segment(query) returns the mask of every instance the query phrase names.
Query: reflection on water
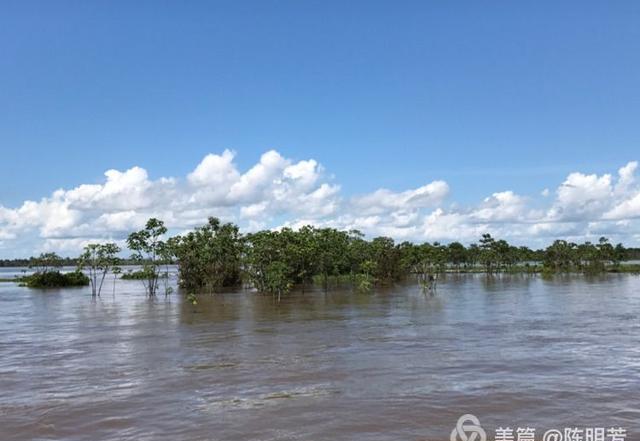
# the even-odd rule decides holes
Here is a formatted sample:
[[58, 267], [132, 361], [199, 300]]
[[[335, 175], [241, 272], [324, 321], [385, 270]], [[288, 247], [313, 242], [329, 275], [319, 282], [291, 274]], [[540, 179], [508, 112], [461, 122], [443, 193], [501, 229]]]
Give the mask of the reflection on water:
[[243, 292], [201, 297], [195, 307], [176, 295], [147, 300], [140, 283], [119, 281], [115, 297], [107, 287], [101, 298], [93, 300], [86, 289], [35, 291], [0, 282], [0, 440], [9, 440], [355, 440], [447, 439], [460, 414], [475, 413], [491, 436], [496, 426], [529, 426], [538, 428], [616, 426], [626, 427], [632, 440], [640, 431], [640, 278], [623, 275], [609, 275], [598, 278], [509, 276], [448, 275], [431, 297], [412, 284], [383, 289], [367, 295], [344, 291], [296, 293], [276, 306], [271, 298]]

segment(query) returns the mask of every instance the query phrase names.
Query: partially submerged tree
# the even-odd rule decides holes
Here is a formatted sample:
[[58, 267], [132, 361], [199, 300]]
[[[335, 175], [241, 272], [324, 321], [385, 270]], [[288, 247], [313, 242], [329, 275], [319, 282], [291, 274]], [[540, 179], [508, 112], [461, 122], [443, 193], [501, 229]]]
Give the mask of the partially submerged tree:
[[111, 271], [113, 275], [113, 295], [115, 296], [116, 281], [118, 277], [118, 275], [122, 273], [122, 270], [120, 266], [113, 266]]
[[268, 292], [267, 276], [269, 266], [275, 262], [284, 262], [285, 253], [280, 240], [279, 232], [265, 230], [247, 235], [247, 244], [244, 255], [244, 272], [250, 283], [260, 292]]
[[483, 234], [479, 242], [480, 255], [479, 256], [481, 262], [484, 266], [487, 274], [493, 273], [495, 271], [495, 267], [498, 260], [498, 256], [496, 250], [496, 243], [493, 237], [489, 234]]
[[134, 252], [131, 259], [140, 264], [145, 275], [142, 281], [146, 292], [149, 297], [154, 297], [157, 293], [160, 274], [162, 266], [169, 257], [166, 245], [160, 238], [167, 232], [167, 229], [162, 221], [155, 218], [151, 218], [147, 222], [144, 229], [130, 234], [127, 240], [128, 247]]
[[92, 292], [92, 296], [100, 296], [104, 281], [107, 275], [119, 262], [117, 255], [121, 250], [115, 243], [106, 243], [104, 244], [90, 244], [85, 246], [83, 254], [79, 257], [79, 268], [87, 270], [89, 276]]
[[267, 266], [265, 274], [265, 290], [273, 296], [279, 304], [282, 295], [288, 293], [292, 285], [290, 278], [291, 269], [283, 262], [276, 261]]
[[211, 293], [222, 287], [235, 286], [241, 284], [242, 258], [244, 242], [237, 226], [230, 223], [221, 223], [218, 218], [210, 217], [207, 224], [185, 235], [169, 239], [164, 250], [175, 254], [179, 262], [180, 280], [181, 286], [190, 291], [207, 291]]
[[36, 257], [31, 257], [29, 261], [29, 268], [34, 269], [34, 272], [42, 274], [53, 271], [58, 271], [63, 265], [63, 259], [54, 252], [47, 253], [42, 253]]

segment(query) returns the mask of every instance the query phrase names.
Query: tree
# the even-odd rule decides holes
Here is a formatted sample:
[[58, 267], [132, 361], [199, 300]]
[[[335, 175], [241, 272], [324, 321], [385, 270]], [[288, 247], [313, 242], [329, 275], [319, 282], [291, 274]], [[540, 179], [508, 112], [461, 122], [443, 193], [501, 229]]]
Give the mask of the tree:
[[603, 261], [603, 266], [614, 261], [616, 256], [616, 252], [613, 246], [606, 237], [600, 237], [597, 245], [595, 246], [597, 247], [600, 260]]
[[346, 254], [346, 268], [353, 281], [360, 274], [366, 274], [367, 278], [372, 277], [373, 270], [371, 258], [371, 249], [369, 243], [364, 238], [364, 234], [357, 230], [352, 230], [348, 232], [348, 238]]
[[[252, 285], [260, 292], [268, 292], [268, 283], [267, 276], [269, 267], [272, 263], [277, 262], [284, 263], [285, 257], [285, 253], [279, 243], [280, 241], [279, 233], [272, 231], [261, 231], [247, 235], [247, 244], [244, 255], [244, 271]], [[287, 277], [292, 280], [292, 274]], [[284, 269], [281, 266], [279, 270]]]
[[473, 243], [475, 244], [470, 244], [470, 245], [467, 250], [467, 263], [472, 267], [476, 266], [480, 259], [481, 252], [482, 252], [479, 246], [480, 245]]
[[328, 281], [330, 276], [337, 276], [344, 273], [348, 273], [349, 261], [348, 257], [349, 237], [347, 233], [331, 228], [313, 229], [312, 248], [315, 262], [315, 266], [319, 275], [321, 275], [324, 289], [328, 290]]
[[626, 259], [627, 251], [623, 245], [622, 243], [618, 243], [614, 249], [613, 255], [612, 262], [615, 268], [619, 268], [621, 261], [622, 261]]
[[35, 269], [35, 273], [43, 274], [52, 271], [56, 271], [63, 266], [63, 259], [54, 252], [47, 253], [42, 253], [37, 257], [31, 257], [29, 261], [29, 267]]
[[388, 237], [377, 237], [372, 240], [370, 244], [371, 250], [371, 259], [375, 266], [374, 276], [377, 281], [384, 282], [392, 282], [400, 277], [401, 258], [399, 250], [395, 245], [393, 239]]
[[115, 297], [115, 291], [116, 281], [118, 277], [118, 275], [122, 273], [122, 270], [120, 266], [114, 266], [111, 271], [112, 271], [113, 277], [113, 294]]
[[122, 250], [114, 243], [108, 243], [104, 244], [90, 244], [85, 246], [83, 254], [79, 257], [79, 268], [88, 270], [92, 292], [92, 296], [100, 296], [101, 291], [105, 278], [109, 271], [117, 265], [119, 261], [117, 254]]
[[315, 230], [312, 226], [303, 226], [297, 232], [287, 228], [282, 229], [280, 233], [281, 239], [285, 248], [285, 259], [292, 273], [295, 283], [300, 283], [304, 292], [306, 284], [311, 281], [316, 270], [317, 265], [316, 258], [316, 249], [314, 240]]
[[282, 295], [288, 293], [292, 285], [289, 275], [291, 271], [289, 267], [283, 262], [276, 261], [267, 266], [265, 274], [265, 285], [266, 291], [270, 293], [276, 298], [279, 304]]
[[221, 287], [237, 285], [241, 283], [242, 260], [244, 245], [244, 239], [240, 234], [237, 226], [230, 223], [222, 224], [216, 217], [210, 217], [207, 224], [185, 235], [170, 239], [168, 248], [177, 258], [179, 263], [180, 285], [190, 291], [198, 291], [205, 290], [212, 292]]
[[494, 238], [489, 234], [483, 234], [479, 244], [480, 253], [479, 257], [481, 262], [485, 267], [485, 271], [488, 273], [492, 273], [496, 264], [498, 260], [498, 254], [496, 250], [496, 244]]
[[453, 242], [448, 245], [448, 261], [452, 263], [459, 272], [461, 264], [466, 263], [466, 250], [464, 246], [459, 242]]
[[167, 258], [167, 248], [161, 238], [167, 231], [167, 229], [162, 221], [155, 218], [150, 218], [147, 222], [144, 229], [130, 234], [127, 240], [128, 247], [133, 251], [132, 260], [142, 265], [142, 270], [146, 276], [142, 280], [146, 292], [149, 297], [154, 297], [157, 292], [161, 266]]

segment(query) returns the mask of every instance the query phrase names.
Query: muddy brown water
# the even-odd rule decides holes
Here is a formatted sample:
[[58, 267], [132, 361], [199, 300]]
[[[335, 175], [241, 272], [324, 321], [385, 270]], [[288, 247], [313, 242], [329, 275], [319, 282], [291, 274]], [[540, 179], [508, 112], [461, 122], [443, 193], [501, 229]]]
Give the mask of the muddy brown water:
[[538, 440], [548, 428], [624, 427], [630, 440], [640, 434], [640, 278], [632, 275], [610, 275], [598, 278], [504, 276], [463, 275], [446, 277], [434, 295], [424, 295], [415, 284], [404, 284], [362, 295], [346, 288], [293, 294], [276, 306], [271, 299], [246, 291], [201, 297], [195, 307], [176, 294], [148, 301], [138, 281], [118, 282], [115, 297], [108, 283], [100, 299], [92, 299], [85, 288], [40, 292], [0, 282], [0, 440], [411, 440], [447, 440], [460, 415], [474, 413], [492, 440], [497, 427], [535, 427]]

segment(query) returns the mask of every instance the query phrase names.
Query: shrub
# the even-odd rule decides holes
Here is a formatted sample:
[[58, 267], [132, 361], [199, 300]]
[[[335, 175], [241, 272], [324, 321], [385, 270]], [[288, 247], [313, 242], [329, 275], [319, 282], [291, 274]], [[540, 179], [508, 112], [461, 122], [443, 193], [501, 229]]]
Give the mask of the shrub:
[[32, 288], [56, 288], [65, 287], [84, 286], [89, 285], [90, 281], [88, 277], [84, 274], [82, 272], [76, 271], [69, 273], [62, 273], [58, 271], [48, 271], [46, 272], [37, 272], [31, 275], [21, 278], [21, 282], [26, 286]]

